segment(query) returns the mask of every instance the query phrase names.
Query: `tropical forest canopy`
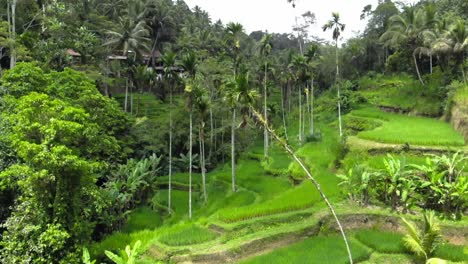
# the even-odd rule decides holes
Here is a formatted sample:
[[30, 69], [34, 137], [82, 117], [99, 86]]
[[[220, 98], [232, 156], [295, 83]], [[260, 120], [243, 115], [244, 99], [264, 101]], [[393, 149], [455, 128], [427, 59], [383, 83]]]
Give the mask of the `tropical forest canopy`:
[[[246, 32], [238, 22], [214, 21], [201, 7], [189, 8], [183, 0], [98, 0], [69, 1], [0, 0], [0, 46], [0, 263], [176, 263], [186, 261], [216, 263], [227, 261], [290, 263], [378, 263], [387, 258], [396, 263], [421, 263], [434, 257], [460, 263], [468, 260], [465, 250], [468, 202], [467, 156], [468, 122], [468, 1], [459, 0], [423, 0], [411, 6], [392, 0], [379, 0], [377, 5], [363, 6], [359, 17], [368, 21], [363, 32], [345, 41], [341, 36], [347, 24], [335, 11], [321, 27], [334, 41], [323, 41], [310, 30], [316, 22], [313, 9], [299, 16], [290, 33]], [[376, 226], [351, 224], [362, 220], [346, 216], [352, 212], [373, 213], [407, 226], [408, 235]], [[265, 249], [251, 241], [255, 239], [278, 245], [255, 258], [255, 251]], [[442, 221], [456, 238], [442, 236], [437, 220]], [[424, 219], [423, 232], [411, 221]], [[318, 232], [307, 229], [319, 225]], [[464, 232], [464, 238], [455, 235]]]

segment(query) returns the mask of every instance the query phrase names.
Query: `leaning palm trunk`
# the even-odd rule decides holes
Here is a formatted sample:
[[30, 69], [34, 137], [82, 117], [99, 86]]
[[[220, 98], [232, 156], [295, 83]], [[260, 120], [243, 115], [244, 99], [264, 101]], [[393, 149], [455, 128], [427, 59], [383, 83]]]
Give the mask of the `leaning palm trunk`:
[[168, 211], [170, 215], [171, 213], [171, 200], [172, 182], [172, 136], [173, 138], [172, 129], [173, 125], [172, 114], [173, 96], [172, 98], [172, 87], [170, 87], [170, 97], [169, 116], [170, 120], [169, 129], [169, 174], [168, 193]]
[[[268, 120], [267, 115], [267, 64], [265, 61], [264, 85], [264, 119], [267, 120]], [[264, 157], [267, 161], [268, 160], [269, 136], [267, 129], [265, 127], [264, 132]]]
[[231, 159], [232, 179], [232, 191], [235, 192], [236, 190], [236, 181], [235, 154], [235, 129], [236, 111], [233, 107], [232, 111], [232, 115], [231, 134]]
[[266, 127], [269, 132], [280, 144], [293, 158], [301, 167], [318, 191], [332, 214], [338, 226], [346, 247], [350, 263], [352, 264], [353, 262], [352, 256], [348, 241], [342, 225], [341, 224], [335, 211], [325, 194], [322, 190], [319, 184], [302, 160], [298, 157], [292, 149], [287, 143], [286, 141], [279, 137], [273, 129], [269, 125], [267, 121], [263, 119], [261, 114], [259, 113], [251, 106], [252, 111], [257, 120], [265, 127]]
[[418, 76], [418, 78], [422, 85], [424, 85], [424, 83], [421, 77], [419, 69], [417, 62], [416, 54], [413, 51], [413, 58], [415, 66], [416, 71]]
[[193, 218], [192, 217], [192, 128], [193, 124], [192, 115], [192, 111], [190, 111], [190, 122], [189, 141], [189, 219]]

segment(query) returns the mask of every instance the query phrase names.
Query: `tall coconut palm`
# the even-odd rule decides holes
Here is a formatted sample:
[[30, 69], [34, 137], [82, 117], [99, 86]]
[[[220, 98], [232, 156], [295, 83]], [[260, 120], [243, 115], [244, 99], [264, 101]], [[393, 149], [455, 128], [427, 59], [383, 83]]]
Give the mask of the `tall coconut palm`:
[[231, 22], [226, 25], [227, 40], [233, 52], [232, 57], [234, 65], [234, 74], [236, 74], [239, 66], [240, 60], [240, 35], [243, 31], [243, 26], [239, 23], [235, 23]]
[[171, 212], [171, 204], [172, 198], [171, 200], [172, 184], [172, 154], [173, 132], [173, 121], [172, 117], [173, 99], [173, 84], [175, 79], [177, 75], [175, 72], [176, 58], [176, 54], [172, 52], [166, 52], [162, 58], [163, 65], [164, 77], [167, 81], [169, 90], [170, 103], [169, 108], [169, 169], [168, 176], [169, 174], [168, 193], [168, 207], [169, 215]]
[[299, 129], [298, 138], [300, 143], [302, 143], [304, 135], [303, 132], [303, 112], [302, 99], [303, 95], [302, 94], [303, 90], [302, 86], [307, 82], [308, 78], [308, 67], [306, 58], [302, 55], [297, 55], [293, 57], [289, 67], [292, 72], [295, 79], [298, 87], [299, 103]]
[[232, 91], [233, 91], [229, 98], [235, 98], [238, 106], [245, 113], [252, 112], [256, 120], [263, 126], [267, 127], [268, 131], [293, 158], [301, 167], [307, 175], [319, 192], [323, 200], [324, 200], [332, 214], [339, 228], [346, 246], [350, 263], [352, 264], [353, 260], [347, 239], [340, 221], [337, 216], [333, 207], [318, 183], [303, 161], [299, 158], [285, 140], [282, 139], [270, 126], [267, 120], [264, 119], [262, 114], [257, 111], [254, 106], [258, 94], [251, 88], [251, 84], [249, 82], [249, 74], [245, 71], [241, 71], [231, 83]]
[[151, 49], [151, 63], [153, 67], [155, 67], [156, 61], [156, 49], [161, 48], [162, 40], [168, 40], [168, 36], [174, 31], [175, 22], [174, 21], [174, 14], [171, 8], [163, 1], [159, 1], [151, 0], [152, 1], [147, 1], [144, 16], [147, 24], [150, 29], [150, 37], [152, 42]]
[[[262, 38], [259, 44], [259, 50], [261, 55], [264, 59], [264, 92], [263, 90], [264, 107], [263, 112], [264, 110], [264, 119], [268, 121], [267, 110], [267, 79], [268, 61], [268, 57], [271, 52], [272, 46], [273, 48], [272, 39], [272, 35], [270, 34], [265, 34]], [[264, 157], [267, 161], [268, 159], [269, 137], [269, 136], [268, 132], [266, 128], [264, 128]]]
[[210, 101], [207, 95], [207, 91], [199, 85], [202, 81], [199, 80], [194, 88], [193, 105], [198, 115], [199, 125], [199, 144], [200, 166], [202, 175], [202, 179], [203, 195], [205, 203], [207, 202], [206, 181], [206, 171], [205, 148], [205, 134], [204, 136], [205, 119], [207, 115], [210, 108]]
[[455, 56], [456, 60], [456, 64], [460, 66], [463, 77], [465, 82], [468, 81], [463, 68], [463, 64], [465, 60], [465, 55], [468, 48], [468, 28], [463, 20], [459, 19], [454, 24], [449, 27], [449, 30], [444, 33], [441, 37], [434, 41], [433, 46], [434, 50]]
[[107, 31], [106, 33], [111, 39], [103, 45], [109, 45], [121, 50], [123, 56], [127, 56], [130, 50], [136, 53], [134, 54], [139, 54], [143, 51], [149, 50], [147, 44], [149, 40], [147, 37], [150, 34], [144, 21], [136, 21], [128, 17], [124, 17], [119, 19], [119, 26], [117, 31]]
[[192, 144], [193, 116], [193, 106], [194, 98], [193, 87], [196, 83], [194, 82], [196, 74], [197, 61], [196, 57], [194, 53], [188, 53], [183, 57], [182, 62], [182, 66], [185, 71], [186, 77], [186, 84], [185, 91], [187, 95], [187, 108], [189, 112], [190, 125], [189, 126], [189, 218], [192, 219], [192, 166], [193, 168], [192, 161]]
[[418, 78], [420, 82], [424, 85], [419, 69], [416, 56], [418, 53], [417, 49], [421, 40], [421, 33], [425, 28], [425, 15], [423, 10], [418, 10], [413, 6], [405, 6], [404, 10], [401, 14], [392, 16], [389, 20], [389, 27], [385, 33], [380, 37], [380, 41], [384, 42], [384, 46], [392, 46], [396, 47], [401, 44], [404, 43], [409, 46], [409, 49], [413, 51], [413, 60]]
[[256, 95], [256, 91], [251, 90], [249, 84], [249, 77], [242, 65], [237, 73], [237, 74], [232, 77], [225, 82], [225, 95], [224, 99], [229, 105], [231, 109], [232, 114], [231, 127], [231, 157], [232, 187], [232, 191], [235, 192], [236, 190], [236, 173], [235, 150], [235, 131], [237, 126], [236, 119], [237, 111], [238, 109], [242, 117], [242, 121], [240, 126], [245, 126], [249, 112], [246, 103], [252, 103]]
[[317, 52], [318, 54], [318, 45], [316, 44], [312, 44], [307, 50], [305, 54], [310, 70], [311, 83], [310, 86], [310, 117], [309, 115], [310, 121], [309, 119], [310, 125], [310, 135], [314, 135], [314, 75], [312, 71], [316, 66], [316, 58], [318, 57]]
[[[339, 13], [333, 11], [332, 15], [332, 19], [322, 26], [323, 31], [332, 30], [332, 36], [335, 42], [335, 56], [336, 70], [336, 74], [335, 83], [338, 84], [339, 76], [339, 64], [338, 51], [339, 53], [338, 46], [338, 41], [341, 34], [344, 30], [345, 28], [345, 24], [341, 23]], [[340, 138], [342, 135], [342, 129], [341, 106], [341, 102], [340, 89], [338, 85], [337, 85], [338, 107], [339, 126], [339, 130]]]

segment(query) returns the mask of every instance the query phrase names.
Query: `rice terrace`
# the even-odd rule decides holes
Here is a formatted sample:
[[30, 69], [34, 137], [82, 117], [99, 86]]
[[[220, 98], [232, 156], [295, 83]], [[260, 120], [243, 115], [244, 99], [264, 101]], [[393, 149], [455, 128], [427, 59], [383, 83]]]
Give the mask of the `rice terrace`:
[[0, 264], [111, 264], [214, 263], [421, 264], [468, 263], [468, 2], [464, 0], [357, 0], [353, 1], [259, 0], [112, 0], [56, 1], [3, 0], [0, 11]]

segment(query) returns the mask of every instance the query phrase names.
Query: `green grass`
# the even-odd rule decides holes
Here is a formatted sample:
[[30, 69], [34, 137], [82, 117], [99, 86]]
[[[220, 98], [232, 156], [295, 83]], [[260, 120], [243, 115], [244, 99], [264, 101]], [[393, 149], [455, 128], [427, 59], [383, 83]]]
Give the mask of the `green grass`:
[[358, 263], [363, 264], [396, 264], [394, 263], [403, 264], [414, 264], [414, 258], [410, 256], [401, 254], [386, 254], [376, 253], [374, 252], [368, 260], [361, 262]]
[[[274, 264], [287, 263], [319, 263], [324, 264], [328, 263], [332, 264], [339, 263], [349, 263], [344, 243], [340, 235], [332, 235], [328, 236], [321, 236], [309, 238], [301, 242], [279, 249], [267, 254], [252, 258], [241, 263], [245, 264], [264, 263]], [[352, 238], [349, 240], [354, 262], [365, 260], [370, 256], [370, 250], [361, 245]]]
[[445, 244], [443, 245], [442, 245], [436, 250], [435, 255], [436, 257], [441, 258], [447, 260], [459, 262], [463, 262], [467, 263], [468, 261], [468, 246], [465, 246], [465, 251], [467, 251], [467, 253], [464, 252], [464, 247], [462, 246], [458, 246], [449, 244]]
[[355, 232], [354, 237], [362, 243], [372, 249], [380, 253], [405, 253], [407, 252], [403, 242], [403, 235], [399, 233], [381, 231], [377, 230], [371, 230], [365, 229], [367, 230], [360, 230]]
[[154, 211], [148, 207], [141, 207], [132, 211], [128, 218], [127, 222], [122, 229], [123, 232], [128, 233], [135, 232], [141, 230], [148, 229], [152, 230], [162, 225], [162, 218], [159, 213]]
[[402, 144], [406, 143], [418, 145], [441, 146], [464, 146], [464, 138], [452, 128], [448, 123], [438, 120], [429, 118], [409, 116], [387, 113], [374, 108], [366, 108], [352, 111], [350, 115], [369, 118], [374, 118], [382, 120], [383, 124], [375, 129], [367, 131], [363, 131], [358, 134], [359, 138], [380, 142], [387, 143]]
[[205, 242], [214, 239], [217, 235], [213, 232], [205, 228], [195, 225], [190, 224], [188, 225], [175, 226], [167, 230], [157, 239], [161, 242], [167, 245], [173, 246], [177, 246], [197, 244]]

